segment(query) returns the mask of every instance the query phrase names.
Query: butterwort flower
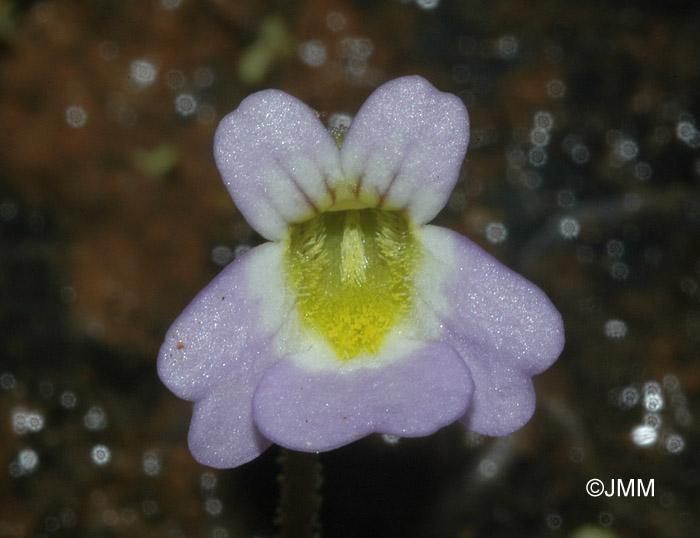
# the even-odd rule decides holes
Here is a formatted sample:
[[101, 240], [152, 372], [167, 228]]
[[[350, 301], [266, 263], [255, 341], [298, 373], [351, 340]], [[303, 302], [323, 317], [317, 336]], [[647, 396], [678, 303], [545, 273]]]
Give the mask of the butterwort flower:
[[199, 462], [216, 467], [234, 467], [255, 458], [273, 442], [291, 449], [313, 452], [331, 450], [374, 432], [403, 437], [426, 436], [457, 420], [482, 435], [505, 435], [525, 425], [534, 411], [535, 397], [531, 378], [556, 361], [564, 343], [561, 316], [541, 290], [493, 258], [470, 240], [450, 230], [426, 224], [443, 208], [458, 178], [470, 135], [467, 110], [456, 96], [440, 92], [422, 78], [415, 76], [396, 79], [378, 88], [361, 107], [346, 133], [332, 135], [308, 106], [282, 91], [268, 90], [252, 94], [220, 122], [215, 138], [215, 159], [232, 198], [248, 223], [268, 241], [234, 260], [192, 302], [170, 327], [157, 362], [161, 380], [179, 397], [196, 403], [188, 437], [191, 452]]

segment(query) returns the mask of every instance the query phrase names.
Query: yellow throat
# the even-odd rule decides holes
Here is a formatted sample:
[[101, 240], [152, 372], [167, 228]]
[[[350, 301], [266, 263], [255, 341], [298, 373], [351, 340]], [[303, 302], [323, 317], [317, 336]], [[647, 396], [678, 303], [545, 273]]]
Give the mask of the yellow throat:
[[290, 232], [286, 257], [287, 282], [297, 299], [297, 306], [301, 321], [309, 329], [326, 338], [340, 360], [347, 360], [364, 353], [373, 354], [378, 351], [388, 333], [414, 305], [414, 274], [420, 260], [420, 249], [414, 233], [407, 219], [399, 212], [376, 209], [353, 209], [344, 211], [325, 212], [294, 226]]

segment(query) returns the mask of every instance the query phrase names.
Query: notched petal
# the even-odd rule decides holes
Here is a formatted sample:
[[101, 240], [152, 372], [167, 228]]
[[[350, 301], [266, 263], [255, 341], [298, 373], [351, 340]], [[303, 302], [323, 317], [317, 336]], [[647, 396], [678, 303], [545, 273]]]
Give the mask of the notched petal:
[[362, 367], [352, 370], [333, 369], [317, 370], [308, 368], [293, 358], [285, 358], [274, 365], [265, 373], [254, 395], [253, 410], [256, 424], [264, 436], [285, 447], [303, 451], [323, 451], [339, 447], [374, 432], [406, 437], [428, 435], [453, 422], [463, 415], [469, 404], [473, 388], [469, 370], [454, 349], [444, 343], [426, 342], [409, 355], [379, 367]]
[[220, 122], [215, 135], [214, 150], [217, 166], [236, 205], [246, 219], [261, 235], [273, 241], [284, 237], [289, 223], [305, 219], [319, 211], [319, 207], [331, 205], [331, 193], [328, 186], [329, 178], [340, 178], [339, 152], [335, 141], [312, 110], [298, 99], [278, 90], [265, 90], [254, 94], [243, 100], [238, 108]]
[[520, 275], [509, 269], [474, 243], [459, 234], [442, 228], [427, 226], [422, 230], [422, 240], [430, 256], [439, 261], [442, 267], [451, 268], [430, 293], [440, 295], [445, 299], [432, 302], [444, 327], [441, 339], [450, 344], [460, 353], [473, 375], [475, 386], [473, 405], [463, 420], [472, 430], [491, 435], [502, 435], [512, 432], [526, 423], [534, 409], [534, 393], [530, 378], [548, 368], [558, 357], [564, 346], [564, 332], [562, 317], [543, 291]]
[[357, 113], [344, 140], [341, 151], [341, 160], [345, 176], [355, 178], [363, 191], [369, 190], [378, 201], [379, 206], [394, 209], [406, 209], [415, 222], [422, 224], [432, 219], [445, 204], [457, 180], [469, 139], [469, 119], [466, 109], [460, 99], [451, 94], [440, 92], [418, 75], [396, 79], [383, 85], [372, 94]]

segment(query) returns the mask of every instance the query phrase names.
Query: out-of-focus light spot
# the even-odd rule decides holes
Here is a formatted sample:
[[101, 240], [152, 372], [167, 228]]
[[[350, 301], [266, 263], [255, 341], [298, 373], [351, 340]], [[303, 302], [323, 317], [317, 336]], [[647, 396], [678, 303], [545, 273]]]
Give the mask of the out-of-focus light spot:
[[680, 389], [680, 382], [678, 376], [674, 374], [667, 374], [663, 376], [662, 381], [663, 388], [670, 392], [676, 391]]
[[29, 217], [28, 227], [32, 232], [36, 233], [40, 233], [44, 231], [46, 221], [43, 215], [36, 213], [32, 213]]
[[416, 5], [421, 8], [427, 10], [433, 9], [437, 7], [440, 1], [441, 0], [416, 0]]
[[12, 200], [7, 200], [7, 199], [0, 202], [0, 218], [5, 221], [9, 222], [13, 220], [18, 216], [19, 212], [19, 208], [17, 204]]
[[513, 167], [521, 168], [524, 167], [527, 162], [527, 157], [525, 153], [521, 148], [514, 147], [507, 150], [506, 157], [510, 165]]
[[624, 195], [623, 200], [623, 205], [624, 209], [631, 212], [635, 212], [640, 210], [642, 206], [643, 200], [642, 196], [640, 194], [633, 192], [629, 192]]
[[216, 119], [216, 112], [213, 106], [209, 104], [204, 104], [206, 105], [199, 106], [197, 110], [197, 119], [200, 123], [205, 125], [209, 125], [213, 124]]
[[94, 464], [100, 466], [107, 464], [111, 458], [111, 453], [110, 449], [106, 445], [98, 444], [93, 447], [91, 451], [91, 458]]
[[625, 409], [629, 409], [635, 406], [639, 402], [640, 396], [638, 391], [636, 388], [629, 386], [631, 387], [626, 387], [621, 391], [618, 399], [618, 403], [621, 408]]
[[176, 112], [182, 116], [189, 116], [195, 113], [197, 109], [197, 102], [193, 95], [188, 93], [181, 93], [176, 97], [175, 102], [175, 106]]
[[660, 383], [656, 381], [649, 381], [644, 383], [643, 390], [644, 394], [662, 394], [663, 390]]
[[700, 132], [694, 124], [689, 121], [679, 121], [676, 126], [676, 135], [678, 139], [693, 149], [700, 147]]
[[0, 387], [4, 390], [13, 390], [16, 386], [16, 379], [14, 375], [8, 372], [3, 372], [5, 373], [0, 374]]
[[346, 26], [346, 20], [345, 16], [341, 13], [337, 11], [332, 11], [326, 14], [326, 25], [329, 30], [334, 33], [341, 32]]
[[652, 445], [655, 443], [658, 437], [658, 432], [654, 427], [647, 425], [641, 425], [634, 428], [631, 433], [631, 438], [634, 444], [644, 447]]
[[485, 230], [485, 236], [488, 241], [493, 244], [497, 244], [501, 243], [506, 240], [508, 233], [507, 227], [503, 223], [499, 222], [494, 222], [487, 224]]
[[49, 534], [57, 532], [60, 528], [60, 521], [58, 517], [52, 516], [47, 516], [44, 520], [44, 527]]
[[55, 388], [53, 382], [49, 379], [45, 379], [40, 382], [39, 391], [42, 397], [47, 398], [47, 399], [52, 397], [54, 393]]
[[142, 460], [142, 466], [144, 473], [148, 476], [157, 476], [160, 472], [161, 468], [160, 459], [157, 453], [153, 451], [148, 451], [144, 453]]
[[211, 259], [216, 265], [220, 266], [224, 266], [231, 262], [234, 258], [233, 250], [229, 247], [224, 245], [218, 245], [212, 249], [211, 255]]
[[645, 414], [643, 418], [643, 424], [651, 427], [658, 430], [662, 426], [663, 420], [660, 414], [655, 412], [651, 412]]
[[100, 55], [106, 60], [113, 60], [117, 57], [119, 53], [119, 49], [117, 45], [112, 41], [102, 41], [99, 46]]
[[539, 147], [533, 147], [528, 153], [528, 162], [534, 167], [540, 167], [544, 166], [547, 162], [548, 158], [547, 152], [543, 148]]
[[222, 501], [217, 498], [212, 497], [205, 500], [205, 510], [209, 515], [216, 516], [222, 513], [223, 506]]
[[83, 127], [87, 121], [88, 116], [85, 110], [79, 106], [73, 105], [66, 108], [65, 113], [65, 121], [72, 127], [77, 129]]
[[72, 409], [76, 407], [77, 403], [77, 397], [75, 393], [71, 391], [65, 391], [59, 396], [60, 405], [66, 409]]
[[693, 416], [687, 408], [679, 408], [674, 411], [674, 419], [678, 425], [684, 428], [688, 427], [692, 424], [693, 420]]
[[227, 529], [219, 526], [212, 529], [211, 536], [211, 538], [228, 538], [231, 536], [230, 535]]
[[550, 530], [557, 530], [561, 528], [563, 522], [563, 518], [559, 514], [555, 513], [549, 513], [545, 518], [545, 522], [547, 526]]
[[44, 417], [40, 413], [36, 412], [29, 412], [26, 416], [26, 421], [27, 431], [31, 433], [39, 432], [43, 429], [44, 425]]
[[671, 130], [665, 126], [659, 126], [654, 129], [653, 134], [653, 140], [657, 146], [662, 146], [667, 144], [671, 140], [672, 134]]
[[554, 124], [554, 117], [550, 112], [546, 111], [539, 111], [535, 113], [533, 121], [535, 127], [549, 131], [553, 128]]
[[16, 434], [21, 435], [27, 433], [28, 429], [26, 418], [27, 414], [25, 410], [21, 409], [16, 409], [12, 411], [12, 426], [13, 430]]
[[585, 450], [580, 446], [572, 446], [568, 452], [570, 460], [575, 463], [581, 463], [585, 458]]
[[319, 40], [314, 39], [303, 42], [299, 47], [299, 56], [303, 62], [312, 67], [319, 67], [325, 63], [328, 57], [326, 46]]
[[12, 410], [11, 416], [13, 430], [16, 434], [21, 435], [28, 433], [35, 433], [41, 431], [44, 426], [44, 418], [42, 414], [36, 411], [28, 411], [22, 408], [16, 408]]
[[201, 66], [196, 68], [193, 75], [193, 79], [196, 86], [202, 88], [206, 88], [210, 87], [213, 83], [215, 78], [213, 71], [209, 67], [205, 66]]
[[465, 436], [465, 440], [466, 444], [469, 448], [473, 448], [479, 446], [483, 444], [486, 438], [482, 435], [472, 431], [468, 431]]
[[345, 113], [333, 112], [329, 117], [328, 121], [328, 125], [330, 129], [341, 129], [346, 132], [352, 121], [352, 115]]
[[243, 244], [236, 246], [234, 249], [234, 258], [236, 258], [244, 254], [250, 250], [252, 246], [244, 244]]
[[476, 40], [474, 38], [466, 36], [459, 37], [458, 46], [458, 51], [463, 55], [468, 56], [472, 56], [476, 52], [477, 46]]
[[526, 170], [522, 177], [524, 186], [531, 190], [536, 190], [541, 186], [542, 182], [542, 177], [537, 171], [531, 170]]
[[666, 436], [664, 443], [665, 448], [669, 453], [673, 454], [677, 454], [683, 451], [685, 447], [685, 440], [681, 435], [677, 434], [670, 434]]
[[577, 164], [581, 165], [587, 163], [590, 159], [590, 152], [586, 145], [581, 144], [577, 144], [571, 149], [570, 154], [572, 161]]
[[490, 479], [496, 476], [500, 470], [498, 463], [494, 460], [490, 458], [485, 458], [479, 462], [478, 466], [477, 471], [480, 476], [485, 479]]
[[648, 411], [653, 412], [658, 412], [662, 410], [664, 406], [664, 398], [662, 393], [650, 392], [645, 392], [643, 399], [643, 405]]
[[341, 40], [338, 44], [338, 52], [341, 57], [350, 58], [367, 59], [371, 57], [374, 51], [374, 44], [370, 38], [364, 37], [348, 37]]
[[129, 74], [129, 78], [138, 85], [143, 87], [151, 85], [155, 80], [157, 76], [157, 68], [151, 61], [144, 59], [134, 60], [130, 65]]
[[559, 231], [562, 236], [567, 239], [572, 239], [578, 237], [580, 230], [580, 225], [577, 219], [570, 217], [562, 218], [559, 224]]
[[652, 168], [648, 163], [644, 162], [639, 162], [635, 164], [633, 171], [634, 175], [638, 180], [643, 181], [648, 181], [652, 176], [653, 172]]
[[70, 285], [65, 285], [60, 288], [59, 295], [62, 301], [66, 304], [70, 304], [74, 303], [77, 298], [77, 293], [74, 287]]
[[511, 59], [517, 56], [519, 48], [519, 44], [518, 39], [514, 36], [510, 35], [506, 35], [498, 38], [496, 46], [496, 51], [498, 56], [503, 59]]
[[626, 263], [620, 261], [616, 261], [611, 264], [609, 271], [610, 276], [617, 281], [623, 281], [628, 279], [630, 270], [629, 267]]
[[562, 80], [558, 79], [552, 79], [547, 83], [546, 90], [549, 96], [554, 99], [559, 99], [564, 97], [566, 92], [566, 85]]
[[628, 331], [627, 324], [623, 321], [619, 319], [611, 319], [606, 322], [604, 326], [604, 333], [608, 338], [617, 339], [621, 339], [626, 336]]
[[176, 90], [181, 88], [185, 85], [186, 79], [184, 74], [181, 70], [175, 69], [170, 69], [165, 75], [165, 83], [168, 88], [172, 90]]
[[97, 431], [104, 430], [107, 426], [107, 416], [105, 410], [99, 406], [93, 406], [87, 411], [83, 417], [83, 423], [86, 429], [93, 431]]
[[691, 277], [685, 276], [680, 281], [680, 288], [683, 293], [692, 297], [697, 293], [698, 289], [698, 285], [696, 281]]
[[200, 479], [200, 484], [202, 488], [207, 491], [210, 491], [214, 489], [218, 481], [216, 475], [210, 471], [206, 471], [201, 474]]
[[169, 10], [173, 10], [178, 8], [181, 4], [181, 0], [161, 0], [161, 5], [164, 9]]
[[595, 259], [595, 254], [592, 248], [586, 245], [582, 245], [577, 249], [576, 254], [576, 259], [580, 262], [586, 264], [592, 263]]
[[17, 462], [21, 470], [22, 474], [29, 474], [35, 471], [38, 466], [39, 462], [39, 457], [36, 451], [32, 449], [28, 448], [20, 451], [17, 457]]
[[557, 205], [563, 208], [570, 208], [574, 206], [576, 202], [576, 200], [574, 192], [568, 189], [563, 189], [557, 193]]
[[456, 213], [461, 213], [466, 206], [466, 197], [464, 193], [459, 191], [453, 191], [453, 193], [451, 194], [447, 205], [450, 210]]
[[[604, 511], [599, 513], [598, 518], [598, 522], [601, 526], [606, 528], [611, 526], [614, 520], [613, 515], [609, 512]], [[593, 538], [595, 537], [590, 537]]]
[[548, 145], [550, 139], [550, 135], [548, 131], [541, 128], [535, 127], [530, 131], [529, 138], [532, 145], [542, 147]]
[[606, 251], [609, 256], [614, 259], [619, 259], [624, 253], [624, 243], [617, 239], [611, 239], [606, 246]]
[[148, 517], [151, 517], [157, 514], [159, 509], [156, 501], [152, 499], [145, 499], [141, 504], [141, 510], [144, 515]]
[[386, 444], [394, 446], [398, 444], [399, 443], [401, 438], [400, 437], [386, 434], [382, 434], [382, 439]]
[[630, 161], [635, 160], [639, 153], [639, 147], [636, 141], [631, 139], [623, 138], [616, 143], [614, 150], [616, 154], [621, 160], [626, 161]]

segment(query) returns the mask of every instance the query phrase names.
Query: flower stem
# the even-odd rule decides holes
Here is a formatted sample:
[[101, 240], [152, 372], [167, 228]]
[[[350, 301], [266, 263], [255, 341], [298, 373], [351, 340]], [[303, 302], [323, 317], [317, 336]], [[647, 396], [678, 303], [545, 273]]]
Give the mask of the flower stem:
[[320, 538], [320, 526], [318, 514], [321, 504], [322, 467], [317, 454], [298, 452], [282, 448], [279, 460], [282, 466], [282, 471], [279, 477], [280, 487], [280, 496], [277, 515], [280, 529], [280, 538]]

